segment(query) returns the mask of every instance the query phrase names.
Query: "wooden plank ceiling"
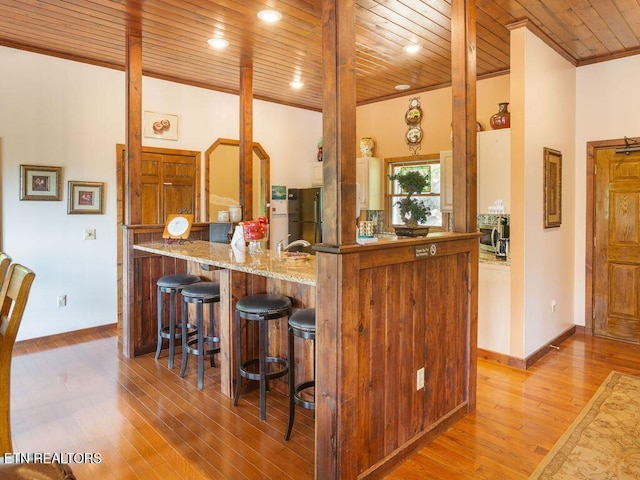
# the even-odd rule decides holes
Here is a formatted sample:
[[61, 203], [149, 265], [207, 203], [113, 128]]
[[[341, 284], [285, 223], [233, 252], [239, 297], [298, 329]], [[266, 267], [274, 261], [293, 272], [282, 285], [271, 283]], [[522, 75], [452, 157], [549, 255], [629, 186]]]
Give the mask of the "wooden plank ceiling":
[[[121, 69], [125, 61], [125, 37], [128, 26], [140, 25], [143, 39], [143, 71], [145, 75], [237, 94], [239, 86], [239, 58], [244, 51], [254, 58], [254, 94], [256, 98], [317, 110], [322, 108], [321, 0], [0, 0], [0, 45]], [[451, 0], [357, 0], [357, 103], [361, 104], [450, 84]], [[566, 58], [579, 65], [640, 53], [640, 0], [477, 0], [477, 73], [480, 78], [509, 70], [509, 32], [506, 26], [526, 19]], [[278, 10], [284, 15], [280, 22], [269, 26], [257, 18], [258, 11], [269, 8]], [[221, 51], [211, 49], [206, 40], [217, 35], [229, 40], [229, 46]], [[415, 54], [403, 53], [402, 46], [415, 42], [421, 49]], [[288, 84], [297, 76], [305, 83], [302, 89], [294, 90]], [[410, 89], [400, 93], [394, 87], [399, 84], [409, 85]]]

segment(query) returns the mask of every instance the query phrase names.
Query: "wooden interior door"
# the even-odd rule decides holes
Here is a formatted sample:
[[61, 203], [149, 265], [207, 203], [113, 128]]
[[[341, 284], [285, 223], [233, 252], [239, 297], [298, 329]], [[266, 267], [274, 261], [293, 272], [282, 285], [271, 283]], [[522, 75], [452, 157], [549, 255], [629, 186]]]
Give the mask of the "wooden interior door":
[[596, 150], [595, 161], [595, 186], [593, 280], [594, 290], [593, 301], [594, 335], [640, 343], [640, 153], [634, 152], [629, 154], [615, 153], [615, 148], [604, 148]]

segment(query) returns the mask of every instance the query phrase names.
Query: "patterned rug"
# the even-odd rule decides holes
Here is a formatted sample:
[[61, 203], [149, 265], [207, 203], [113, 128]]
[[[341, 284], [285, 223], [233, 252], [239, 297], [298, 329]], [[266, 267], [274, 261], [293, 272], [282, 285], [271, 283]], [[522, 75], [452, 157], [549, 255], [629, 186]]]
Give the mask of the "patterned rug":
[[604, 480], [640, 479], [640, 377], [612, 371], [577, 418], [531, 475], [528, 480], [556, 479], [577, 480], [575, 479]]

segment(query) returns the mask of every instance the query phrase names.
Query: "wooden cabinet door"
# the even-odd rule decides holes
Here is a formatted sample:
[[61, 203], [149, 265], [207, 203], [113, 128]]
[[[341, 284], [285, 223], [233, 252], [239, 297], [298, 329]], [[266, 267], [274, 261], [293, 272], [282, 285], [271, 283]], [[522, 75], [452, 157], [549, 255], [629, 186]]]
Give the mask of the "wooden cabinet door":
[[172, 153], [149, 151], [143, 148], [141, 177], [142, 185], [141, 194], [142, 224], [163, 224], [167, 215], [173, 213], [193, 213], [198, 219], [197, 210], [199, 195], [198, 183], [199, 173], [199, 153], [179, 151]]

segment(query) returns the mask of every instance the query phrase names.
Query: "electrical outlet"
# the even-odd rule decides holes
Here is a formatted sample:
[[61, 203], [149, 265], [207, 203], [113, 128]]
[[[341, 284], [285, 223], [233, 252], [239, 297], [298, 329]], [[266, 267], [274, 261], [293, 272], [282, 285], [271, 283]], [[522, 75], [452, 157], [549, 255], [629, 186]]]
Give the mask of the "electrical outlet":
[[424, 388], [425, 376], [425, 370], [423, 366], [422, 368], [418, 369], [416, 373], [416, 390], [420, 390], [420, 389]]
[[60, 307], [65, 307], [67, 304], [67, 296], [65, 295], [61, 295], [57, 297], [57, 306]]
[[557, 303], [555, 299], [554, 298], [551, 302], [551, 312], [554, 313], [556, 312], [557, 307]]
[[84, 229], [83, 234], [83, 239], [86, 240], [96, 240], [96, 230], [95, 228], [92, 228], [88, 229]]

